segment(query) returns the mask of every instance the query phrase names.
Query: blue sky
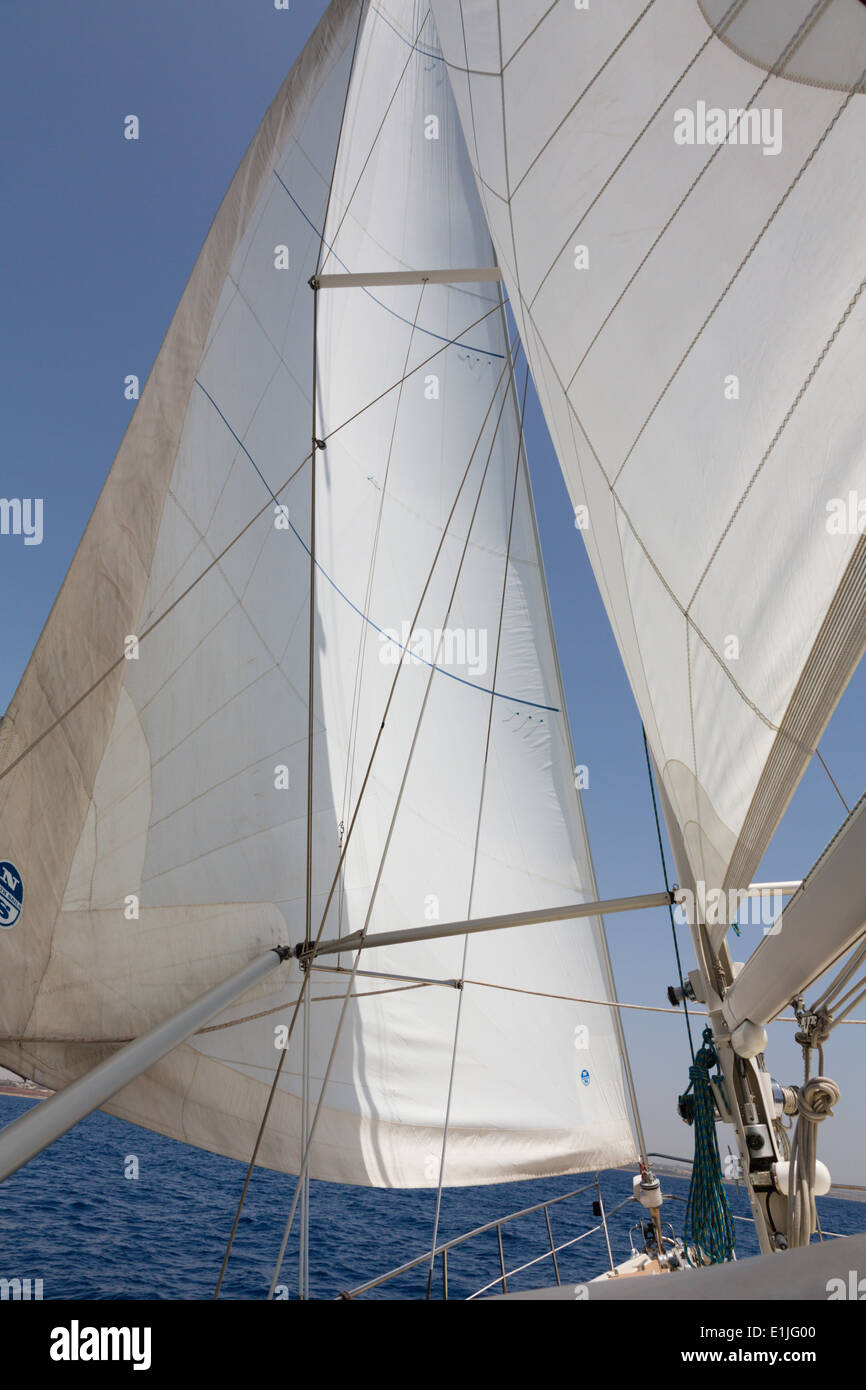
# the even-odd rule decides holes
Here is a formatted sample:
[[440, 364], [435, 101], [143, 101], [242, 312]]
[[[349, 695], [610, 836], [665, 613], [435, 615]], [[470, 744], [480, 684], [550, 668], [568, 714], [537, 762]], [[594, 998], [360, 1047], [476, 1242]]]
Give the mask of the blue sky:
[[[0, 119], [5, 136], [3, 158], [4, 207], [0, 229], [4, 351], [0, 387], [4, 423], [0, 496], [45, 498], [44, 541], [26, 548], [19, 537], [0, 537], [0, 591], [3, 597], [0, 711], [10, 699], [64, 576], [132, 412], [122, 387], [128, 372], [145, 380], [220, 200], [270, 100], [325, 7], [324, 0], [293, 0], [289, 12], [276, 12], [271, 0], [40, 0], [4, 0], [0, 14]], [[578, 761], [591, 770], [584, 805], [602, 897], [656, 891], [662, 883], [638, 716], [584, 551], [538, 405], [532, 396], [527, 413], [527, 440], [552, 606]], [[650, 1148], [690, 1155], [693, 1136], [676, 1116], [676, 1097], [687, 1085], [688, 1054], [681, 1017], [629, 1013], [626, 1026]], [[845, 812], [823, 769], [814, 759], [759, 872], [758, 878], [801, 878], [834, 833]], [[676, 976], [666, 911], [611, 917], [608, 932], [620, 999], [665, 1006], [665, 988]], [[843, 1088], [836, 1119], [821, 1137], [821, 1152], [841, 1181], [858, 1181], [857, 1158], [866, 1134], [861, 1101], [864, 1028], [838, 1029], [828, 1051], [827, 1069]], [[866, 741], [862, 735], [866, 671], [860, 666], [821, 744], [822, 752], [850, 805], [866, 786]], [[783, 1083], [800, 1080], [800, 1058], [787, 1025], [774, 1025], [767, 1064]], [[131, 111], [141, 115], [141, 140], [122, 139], [122, 118]], [[735, 954], [757, 946], [757, 930], [747, 928]], [[692, 961], [686, 932], [681, 947]]]

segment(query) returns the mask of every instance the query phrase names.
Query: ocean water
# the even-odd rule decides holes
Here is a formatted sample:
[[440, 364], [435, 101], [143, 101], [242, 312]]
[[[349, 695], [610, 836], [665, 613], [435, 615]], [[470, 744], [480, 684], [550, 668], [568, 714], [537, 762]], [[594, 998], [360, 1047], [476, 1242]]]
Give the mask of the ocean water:
[[[42, 1279], [44, 1299], [208, 1299], [213, 1293], [244, 1176], [245, 1165], [192, 1148], [97, 1112], [0, 1185], [0, 1277]], [[434, 1191], [384, 1191], [311, 1183], [310, 1288], [312, 1298], [329, 1299], [422, 1253], [432, 1238]], [[258, 1169], [251, 1184], [220, 1297], [255, 1300], [266, 1296], [296, 1180]], [[469, 1189], [444, 1191], [439, 1239], [449, 1239], [493, 1219], [585, 1186], [595, 1174]], [[449, 1298], [466, 1299], [500, 1275], [496, 1232], [490, 1232], [451, 1252], [448, 1263]], [[507, 1271], [533, 1260], [549, 1248], [543, 1211], [503, 1227], [503, 1245]], [[562, 1282], [583, 1282], [608, 1267], [604, 1234], [599, 1231], [558, 1254]], [[594, 1188], [550, 1209], [555, 1244], [568, 1241], [593, 1227]], [[826, 1198], [818, 1202], [823, 1228], [843, 1234], [866, 1230], [866, 1204]], [[638, 1209], [632, 1204], [608, 1220], [614, 1261], [627, 1258]], [[391, 1281], [366, 1298], [423, 1298], [428, 1274], [424, 1267]], [[608, 1210], [630, 1194], [631, 1173], [610, 1171], [599, 1178]], [[555, 1282], [549, 1257], [509, 1279], [509, 1291]], [[280, 1278], [290, 1298], [297, 1297], [297, 1244], [293, 1235]], [[759, 1253], [752, 1225], [737, 1220], [737, 1254], [742, 1257]], [[0, 1126], [10, 1122], [33, 1103], [0, 1095]], [[689, 1185], [682, 1179], [662, 1177], [663, 1192], [683, 1199]], [[684, 1203], [673, 1199], [663, 1210], [680, 1235]], [[728, 1188], [733, 1212], [745, 1217], [749, 1207], [742, 1191]], [[442, 1298], [441, 1263], [439, 1259], [431, 1297]]]

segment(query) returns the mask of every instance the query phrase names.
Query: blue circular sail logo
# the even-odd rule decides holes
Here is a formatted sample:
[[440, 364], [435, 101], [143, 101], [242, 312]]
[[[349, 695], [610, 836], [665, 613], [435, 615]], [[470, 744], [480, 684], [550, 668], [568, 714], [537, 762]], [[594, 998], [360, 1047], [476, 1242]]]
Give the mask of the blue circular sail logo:
[[23, 902], [23, 885], [21, 877], [14, 865], [7, 861], [0, 861], [0, 929], [8, 929], [14, 926], [20, 915]]
[[590, 1073], [587, 1069], [583, 1069], [580, 1074], [581, 1079], [584, 1085], [587, 1086], [590, 1084]]

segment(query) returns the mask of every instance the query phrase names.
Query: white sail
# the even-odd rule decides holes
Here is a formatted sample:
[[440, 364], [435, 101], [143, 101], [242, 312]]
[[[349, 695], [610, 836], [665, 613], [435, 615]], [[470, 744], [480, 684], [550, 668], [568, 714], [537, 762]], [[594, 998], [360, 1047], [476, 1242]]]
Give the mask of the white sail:
[[740, 4], [691, 0], [558, 0], [431, 0], [494, 244], [588, 552], [687, 854], [678, 869], [711, 888], [747, 885], [866, 641], [866, 560], [863, 446], [866, 307], [863, 255], [866, 11], [857, 0], [749, 0]]
[[[0, 934], [3, 1030], [0, 1060], [55, 1087], [88, 1069], [117, 1039], [137, 1035], [267, 946], [304, 939], [310, 499], [313, 291], [326, 208], [324, 272], [488, 267], [494, 258], [432, 22], [415, 0], [369, 7], [355, 47], [359, 5], [336, 0], [258, 132], [214, 225], [57, 604], [3, 725], [0, 770], [0, 855], [22, 871], [25, 905], [16, 926]], [[400, 677], [323, 936], [394, 929], [596, 897], [578, 797], [497, 285], [472, 284], [319, 291], [317, 450], [313, 930], [318, 928], [395, 675]], [[468, 943], [444, 1183], [491, 1182], [621, 1163], [634, 1156], [612, 1011], [568, 1000], [610, 998], [600, 923], [589, 920], [491, 933]], [[451, 1068], [464, 946], [460, 939], [365, 952], [363, 970], [444, 981], [411, 989], [397, 980], [358, 976], [312, 1147], [312, 1176], [349, 1183], [436, 1186]], [[278, 984], [268, 981], [115, 1098], [113, 1112], [188, 1142], [249, 1158], [301, 977], [288, 965]], [[259, 1152], [265, 1166], [298, 1171], [301, 1080], [297, 1033]], [[310, 1077], [315, 1102], [327, 1066], [347, 978], [314, 970]], [[413, 632], [410, 627], [469, 460], [473, 459]], [[121, 658], [126, 637], [139, 637], [138, 657]], [[393, 836], [369, 907], [395, 811]]]

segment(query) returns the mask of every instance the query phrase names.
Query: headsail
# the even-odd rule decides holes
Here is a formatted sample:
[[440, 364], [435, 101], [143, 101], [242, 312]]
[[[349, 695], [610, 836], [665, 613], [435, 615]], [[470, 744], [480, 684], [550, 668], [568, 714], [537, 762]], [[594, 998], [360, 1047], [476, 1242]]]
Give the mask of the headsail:
[[[0, 784], [0, 852], [21, 868], [26, 906], [14, 930], [0, 933], [4, 1032], [29, 1041], [0, 1043], [0, 1060], [56, 1086], [88, 1069], [114, 1039], [138, 1034], [266, 946], [304, 938], [312, 290], [325, 211], [326, 271], [490, 266], [493, 254], [432, 22], [415, 0], [369, 6], [357, 41], [357, 0], [335, 0], [256, 136], [214, 225], [56, 607], [4, 723]], [[498, 286], [472, 284], [319, 291], [317, 450], [318, 487], [313, 922], [320, 918], [395, 673], [398, 684], [325, 935], [401, 927], [596, 897], [572, 762]], [[490, 1182], [620, 1163], [634, 1156], [612, 1011], [567, 1000], [610, 998], [600, 924], [589, 920], [492, 934], [469, 943], [444, 1183]], [[442, 981], [428, 986], [363, 976], [352, 1000], [312, 1151], [312, 1176], [352, 1183], [436, 1185], [464, 944], [448, 940], [368, 953], [365, 970]], [[249, 1158], [299, 979], [295, 968], [281, 989], [267, 983], [120, 1094], [110, 1108], [127, 1118], [220, 1153]], [[264, 1137], [260, 1162], [298, 1171], [301, 1076], [291, 1053]], [[317, 968], [312, 983], [312, 1090], [323, 1077], [346, 979]], [[406, 633], [456, 503], [415, 629]], [[368, 909], [398, 798], [400, 804], [371, 915]]]
[[866, 304], [863, 255], [866, 11], [856, 0], [739, 0], [629, 0], [583, 5], [505, 0], [431, 0], [485, 211], [542, 402], [598, 581], [686, 853], [678, 871], [712, 887], [745, 887], [862, 652], [866, 635], [863, 447]]

